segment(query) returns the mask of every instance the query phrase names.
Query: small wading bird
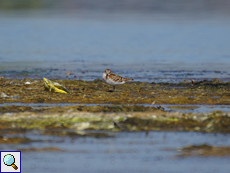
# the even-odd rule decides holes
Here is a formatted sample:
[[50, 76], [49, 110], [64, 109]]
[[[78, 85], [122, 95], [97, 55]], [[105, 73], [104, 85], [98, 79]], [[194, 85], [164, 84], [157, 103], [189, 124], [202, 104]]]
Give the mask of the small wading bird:
[[103, 73], [103, 75], [102, 76], [106, 83], [113, 86], [113, 91], [115, 91], [115, 85], [118, 85], [123, 84], [129, 81], [133, 81], [133, 79], [124, 78], [120, 76], [113, 73], [112, 74], [110, 69], [106, 69]]

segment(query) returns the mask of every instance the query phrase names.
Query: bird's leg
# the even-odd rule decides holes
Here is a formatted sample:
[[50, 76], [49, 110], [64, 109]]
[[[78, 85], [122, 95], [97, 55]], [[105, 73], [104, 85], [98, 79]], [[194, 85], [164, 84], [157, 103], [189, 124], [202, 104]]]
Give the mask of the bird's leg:
[[115, 86], [113, 86], [113, 91], [115, 91]]

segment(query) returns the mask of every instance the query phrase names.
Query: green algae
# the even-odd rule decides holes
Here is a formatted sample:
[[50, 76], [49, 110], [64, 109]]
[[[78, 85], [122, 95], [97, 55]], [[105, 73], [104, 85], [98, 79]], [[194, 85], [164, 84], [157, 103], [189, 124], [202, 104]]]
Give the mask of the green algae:
[[[77, 111], [70, 106], [69, 108], [61, 107], [58, 109], [47, 110], [43, 112], [26, 112], [10, 113], [5, 113], [0, 116], [0, 128], [10, 130], [21, 129], [32, 130], [30, 129], [53, 130], [69, 129], [76, 130], [93, 130], [116, 131], [148, 131], [152, 130], [175, 131], [194, 131], [207, 132], [230, 133], [230, 118], [229, 113], [222, 112], [218, 111], [207, 113], [189, 113], [171, 112], [167, 112], [159, 110], [140, 112], [117, 112], [113, 113], [101, 112], [89, 112]], [[67, 132], [66, 134], [62, 134], [68, 136]], [[64, 109], [61, 112], [60, 109]], [[75, 135], [79, 135], [77, 132]]]

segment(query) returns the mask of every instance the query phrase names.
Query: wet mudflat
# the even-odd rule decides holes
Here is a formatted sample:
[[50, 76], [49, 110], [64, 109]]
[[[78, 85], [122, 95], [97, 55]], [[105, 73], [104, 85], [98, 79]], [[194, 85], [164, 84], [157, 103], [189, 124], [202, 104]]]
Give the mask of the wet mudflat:
[[[69, 172], [92, 172], [138, 172], [181, 172], [185, 169], [189, 172], [199, 171], [206, 172], [228, 172], [229, 168], [228, 160], [230, 156], [229, 149], [230, 118], [228, 93], [229, 83], [218, 80], [204, 81], [187, 81], [180, 83], [153, 83], [135, 82], [119, 86], [115, 92], [111, 92], [111, 87], [107, 85], [101, 80], [90, 81], [76, 80], [53, 80], [67, 87], [70, 93], [66, 94], [48, 92], [44, 89], [43, 80], [39, 79], [9, 79], [1, 78], [2, 91], [0, 101], [0, 150], [15, 150], [22, 151], [22, 159], [24, 163], [22, 170], [26, 172]], [[73, 160], [79, 160], [74, 164], [70, 164]], [[179, 104], [181, 99], [185, 104]]]
[[65, 86], [70, 92], [69, 94], [51, 93], [44, 89], [44, 83], [42, 79], [33, 79], [27, 78], [21, 79], [6, 79], [2, 77], [0, 80], [1, 92], [0, 103], [14, 102], [31, 103], [82, 103], [105, 104], [152, 104], [154, 101], [154, 104], [177, 104], [192, 105], [196, 104], [215, 105], [230, 105], [230, 82], [223, 82], [218, 79], [214, 79], [210, 81], [188, 81], [177, 83], [156, 83], [134, 82], [125, 84], [117, 87], [115, 92], [111, 92], [112, 87], [108, 85], [102, 80], [98, 79], [93, 81], [75, 80], [52, 80]]
[[[54, 80], [65, 86], [70, 91], [67, 94], [51, 92], [44, 89], [44, 81], [39, 79], [6, 79], [2, 77], [0, 81], [2, 86], [0, 102], [2, 103], [0, 110], [2, 122], [1, 125], [2, 130], [6, 128], [11, 129], [17, 128], [28, 129], [54, 129], [58, 128], [63, 129], [93, 130], [130, 131], [168, 130], [177, 131], [225, 132], [230, 132], [229, 125], [230, 121], [228, 107], [230, 98], [229, 86], [229, 82], [223, 82], [217, 79], [209, 81], [187, 81], [179, 83], [155, 83], [133, 82], [125, 85], [117, 86], [117, 91], [111, 92], [110, 86], [105, 84], [102, 80], [98, 79], [93, 81], [73, 80]], [[224, 112], [220, 110], [213, 111], [196, 113], [194, 111], [186, 112], [181, 110], [193, 110], [199, 108], [199, 104], [211, 105], [215, 106], [216, 104], [225, 106]], [[66, 103], [70, 104], [65, 106], [48, 106], [54, 103], [59, 104]], [[44, 105], [35, 107], [28, 104], [42, 104]], [[165, 108], [160, 104], [172, 104]], [[24, 103], [24, 105], [14, 105], [17, 103]], [[81, 106], [80, 103], [87, 103]], [[75, 103], [79, 105], [70, 105]], [[9, 116], [14, 118], [8, 119]]]

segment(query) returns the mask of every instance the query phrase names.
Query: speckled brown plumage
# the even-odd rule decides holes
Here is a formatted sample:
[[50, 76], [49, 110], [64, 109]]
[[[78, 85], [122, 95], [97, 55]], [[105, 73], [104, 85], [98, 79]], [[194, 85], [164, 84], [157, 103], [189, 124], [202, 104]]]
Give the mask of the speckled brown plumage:
[[120, 76], [113, 73], [111, 73], [109, 74], [106, 75], [107, 80], [109, 78], [116, 82], [130, 81], [133, 81], [133, 79], [124, 78]]
[[103, 73], [103, 75], [102, 76], [106, 83], [108, 83], [108, 84], [113, 86], [113, 87], [115, 91], [115, 85], [118, 85], [123, 84], [129, 81], [133, 81], [133, 79], [130, 79], [122, 77], [113, 73], [112, 73], [110, 69], [106, 69]]

